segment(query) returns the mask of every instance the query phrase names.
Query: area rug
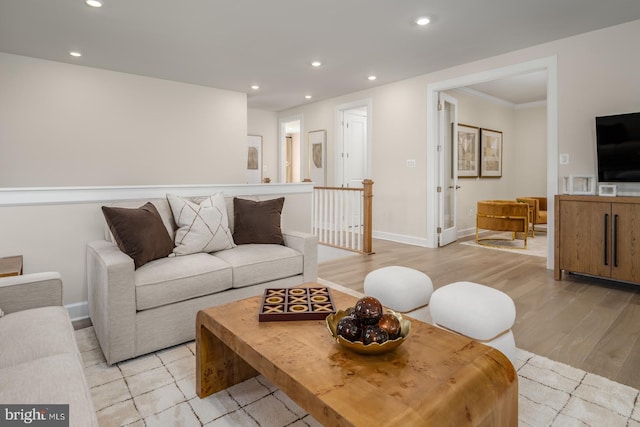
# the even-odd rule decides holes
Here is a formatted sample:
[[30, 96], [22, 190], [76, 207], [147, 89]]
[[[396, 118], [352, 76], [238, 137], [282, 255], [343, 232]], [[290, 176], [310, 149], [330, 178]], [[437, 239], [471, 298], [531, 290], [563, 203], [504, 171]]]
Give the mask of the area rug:
[[547, 257], [547, 238], [546, 233], [536, 233], [536, 237], [527, 237], [527, 248], [523, 250], [523, 241], [520, 237], [515, 240], [511, 240], [511, 232], [505, 233], [499, 233], [481, 236], [481, 238], [486, 239], [483, 246], [476, 243], [475, 239], [462, 242], [460, 243], [464, 245], [486, 249], [504, 251], [512, 253], [536, 256], [541, 257]]
[[[101, 427], [118, 426], [145, 427], [164, 426], [243, 426], [284, 427], [321, 426], [318, 422], [263, 376], [253, 378], [203, 399], [198, 398], [195, 391], [195, 342], [191, 342], [113, 365], [108, 367], [98, 345], [93, 327], [76, 331], [76, 338], [81, 351], [99, 422]], [[519, 426], [619, 426], [640, 427], [640, 406], [638, 390], [546, 358], [518, 349], [516, 366], [519, 383]]]

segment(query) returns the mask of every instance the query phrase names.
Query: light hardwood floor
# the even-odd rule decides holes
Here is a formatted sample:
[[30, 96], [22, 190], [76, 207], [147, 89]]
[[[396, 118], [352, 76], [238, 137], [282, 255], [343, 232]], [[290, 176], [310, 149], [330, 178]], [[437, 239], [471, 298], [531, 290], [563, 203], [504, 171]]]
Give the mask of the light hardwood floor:
[[429, 275], [435, 288], [457, 281], [470, 281], [490, 286], [503, 291], [513, 298], [516, 306], [516, 320], [513, 330], [518, 347], [640, 389], [640, 287], [576, 275], [564, 275], [563, 281], [554, 281], [552, 270], [546, 270], [546, 258], [462, 245], [459, 241], [438, 250], [374, 239], [375, 255], [352, 256], [319, 264], [318, 276], [322, 278], [362, 292], [364, 279], [367, 273], [383, 266], [400, 265], [417, 269]]

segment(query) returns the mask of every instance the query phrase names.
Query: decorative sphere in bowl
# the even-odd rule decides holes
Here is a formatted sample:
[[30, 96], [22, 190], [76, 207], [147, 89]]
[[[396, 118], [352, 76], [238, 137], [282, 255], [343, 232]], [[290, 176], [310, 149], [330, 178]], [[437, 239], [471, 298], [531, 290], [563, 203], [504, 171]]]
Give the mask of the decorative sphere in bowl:
[[374, 343], [382, 344], [389, 340], [389, 336], [388, 332], [384, 329], [377, 325], [367, 325], [364, 330], [362, 338], [362, 341], [365, 346]]
[[354, 317], [347, 315], [338, 321], [336, 328], [336, 333], [340, 336], [352, 342], [358, 341], [362, 339], [363, 328]]
[[389, 339], [393, 340], [399, 337], [401, 332], [401, 326], [399, 318], [395, 315], [391, 313], [384, 313], [378, 323], [378, 326], [386, 331], [388, 334]]
[[[388, 339], [382, 343], [374, 342], [365, 345], [361, 340], [351, 341], [340, 335], [337, 331], [338, 324], [343, 318], [348, 317], [352, 310], [351, 307], [345, 310], [338, 310], [336, 313], [330, 314], [326, 317], [326, 325], [333, 338], [342, 346], [350, 350], [360, 354], [373, 355], [386, 353], [392, 351], [400, 345], [406, 340], [409, 333], [411, 324], [408, 319], [403, 318], [401, 314], [392, 311], [388, 311], [384, 314], [389, 314], [394, 316], [398, 319], [400, 326], [400, 332], [398, 337], [394, 339]], [[363, 328], [370, 328], [371, 326], [364, 325]], [[375, 325], [376, 328], [382, 329], [379, 325]]]
[[373, 325], [377, 324], [383, 314], [382, 304], [375, 297], [366, 296], [359, 299], [356, 303], [353, 310], [355, 317], [364, 325]]

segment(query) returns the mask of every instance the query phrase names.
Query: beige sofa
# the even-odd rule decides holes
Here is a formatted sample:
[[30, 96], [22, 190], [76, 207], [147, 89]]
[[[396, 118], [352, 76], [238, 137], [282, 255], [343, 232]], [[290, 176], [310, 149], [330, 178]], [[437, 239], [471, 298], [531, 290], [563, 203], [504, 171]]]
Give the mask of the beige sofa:
[[62, 282], [58, 273], [38, 273], [14, 277], [0, 278], [0, 310], [4, 311], [4, 316], [0, 317], [0, 402], [4, 405], [26, 405], [25, 410], [37, 405], [69, 404], [69, 425], [79, 427], [98, 426], [90, 391], [84, 374], [83, 363], [76, 341], [72, 325], [67, 312], [62, 306]]
[[[99, 342], [108, 364], [114, 363], [195, 339], [195, 317], [198, 310], [261, 294], [267, 287], [287, 287], [317, 280], [317, 237], [306, 233], [283, 230], [284, 245], [268, 244], [248, 244], [212, 253], [200, 253], [157, 259], [135, 269], [133, 259], [122, 252], [114, 242], [109, 229], [105, 227], [105, 239], [88, 243], [87, 249], [87, 274], [89, 301], [89, 313]], [[121, 207], [139, 207], [149, 201], [153, 203], [170, 235], [175, 237], [176, 227], [170, 205], [166, 199], [153, 199], [122, 202], [111, 205]], [[232, 231], [234, 214], [232, 198], [225, 197], [229, 224]]]

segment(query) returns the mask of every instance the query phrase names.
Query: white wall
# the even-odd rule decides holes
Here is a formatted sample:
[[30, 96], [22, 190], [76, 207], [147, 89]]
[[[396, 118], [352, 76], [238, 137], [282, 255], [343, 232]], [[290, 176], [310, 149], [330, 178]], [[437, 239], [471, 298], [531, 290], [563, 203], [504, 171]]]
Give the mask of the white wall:
[[[370, 119], [372, 123], [374, 199], [373, 228], [376, 235], [391, 239], [420, 243], [426, 236], [426, 136], [427, 132], [426, 89], [429, 84], [548, 57], [556, 56], [558, 64], [558, 131], [559, 151], [570, 155], [571, 164], [559, 166], [559, 176], [574, 174], [595, 174], [595, 144], [594, 116], [635, 111], [640, 111], [638, 77], [640, 73], [640, 55], [629, 55], [629, 43], [640, 38], [640, 20], [572, 37], [447, 69], [425, 75], [281, 112], [280, 117], [304, 113], [306, 129], [328, 129], [328, 158], [329, 182], [333, 181], [335, 109], [338, 105], [369, 98], [373, 101]], [[405, 159], [417, 159], [417, 168], [406, 168]]]
[[246, 94], [86, 67], [0, 53], [0, 187], [173, 184], [204, 183], [245, 183], [246, 163], [247, 108]]
[[513, 176], [511, 196], [515, 197], [522, 196], [546, 196], [547, 184], [546, 180], [547, 170], [547, 109], [544, 105], [531, 108], [515, 109], [515, 139], [517, 146], [511, 161], [518, 170]]
[[249, 135], [259, 135], [263, 137], [263, 178], [269, 177], [273, 183], [277, 181], [277, 170], [278, 116], [276, 112], [256, 109], [248, 109], [247, 114], [247, 126]]
[[[0, 256], [23, 254], [25, 272], [60, 271], [64, 281], [64, 304], [82, 304], [87, 298], [85, 275], [85, 247], [87, 242], [101, 237], [103, 232], [102, 201], [50, 203], [46, 201], [30, 204], [28, 187], [50, 187], [119, 186], [197, 184], [240, 184], [246, 181], [248, 119], [246, 94], [80, 66], [0, 53]], [[251, 131], [265, 136], [265, 159], [275, 172], [277, 121], [275, 113], [252, 111]], [[310, 195], [291, 194], [287, 196], [283, 225], [304, 231], [310, 231]], [[17, 195], [28, 205], [14, 205], [6, 201]], [[268, 187], [265, 191], [279, 191], [278, 187]], [[24, 190], [7, 190], [17, 186]], [[72, 195], [82, 191], [72, 190]]]

